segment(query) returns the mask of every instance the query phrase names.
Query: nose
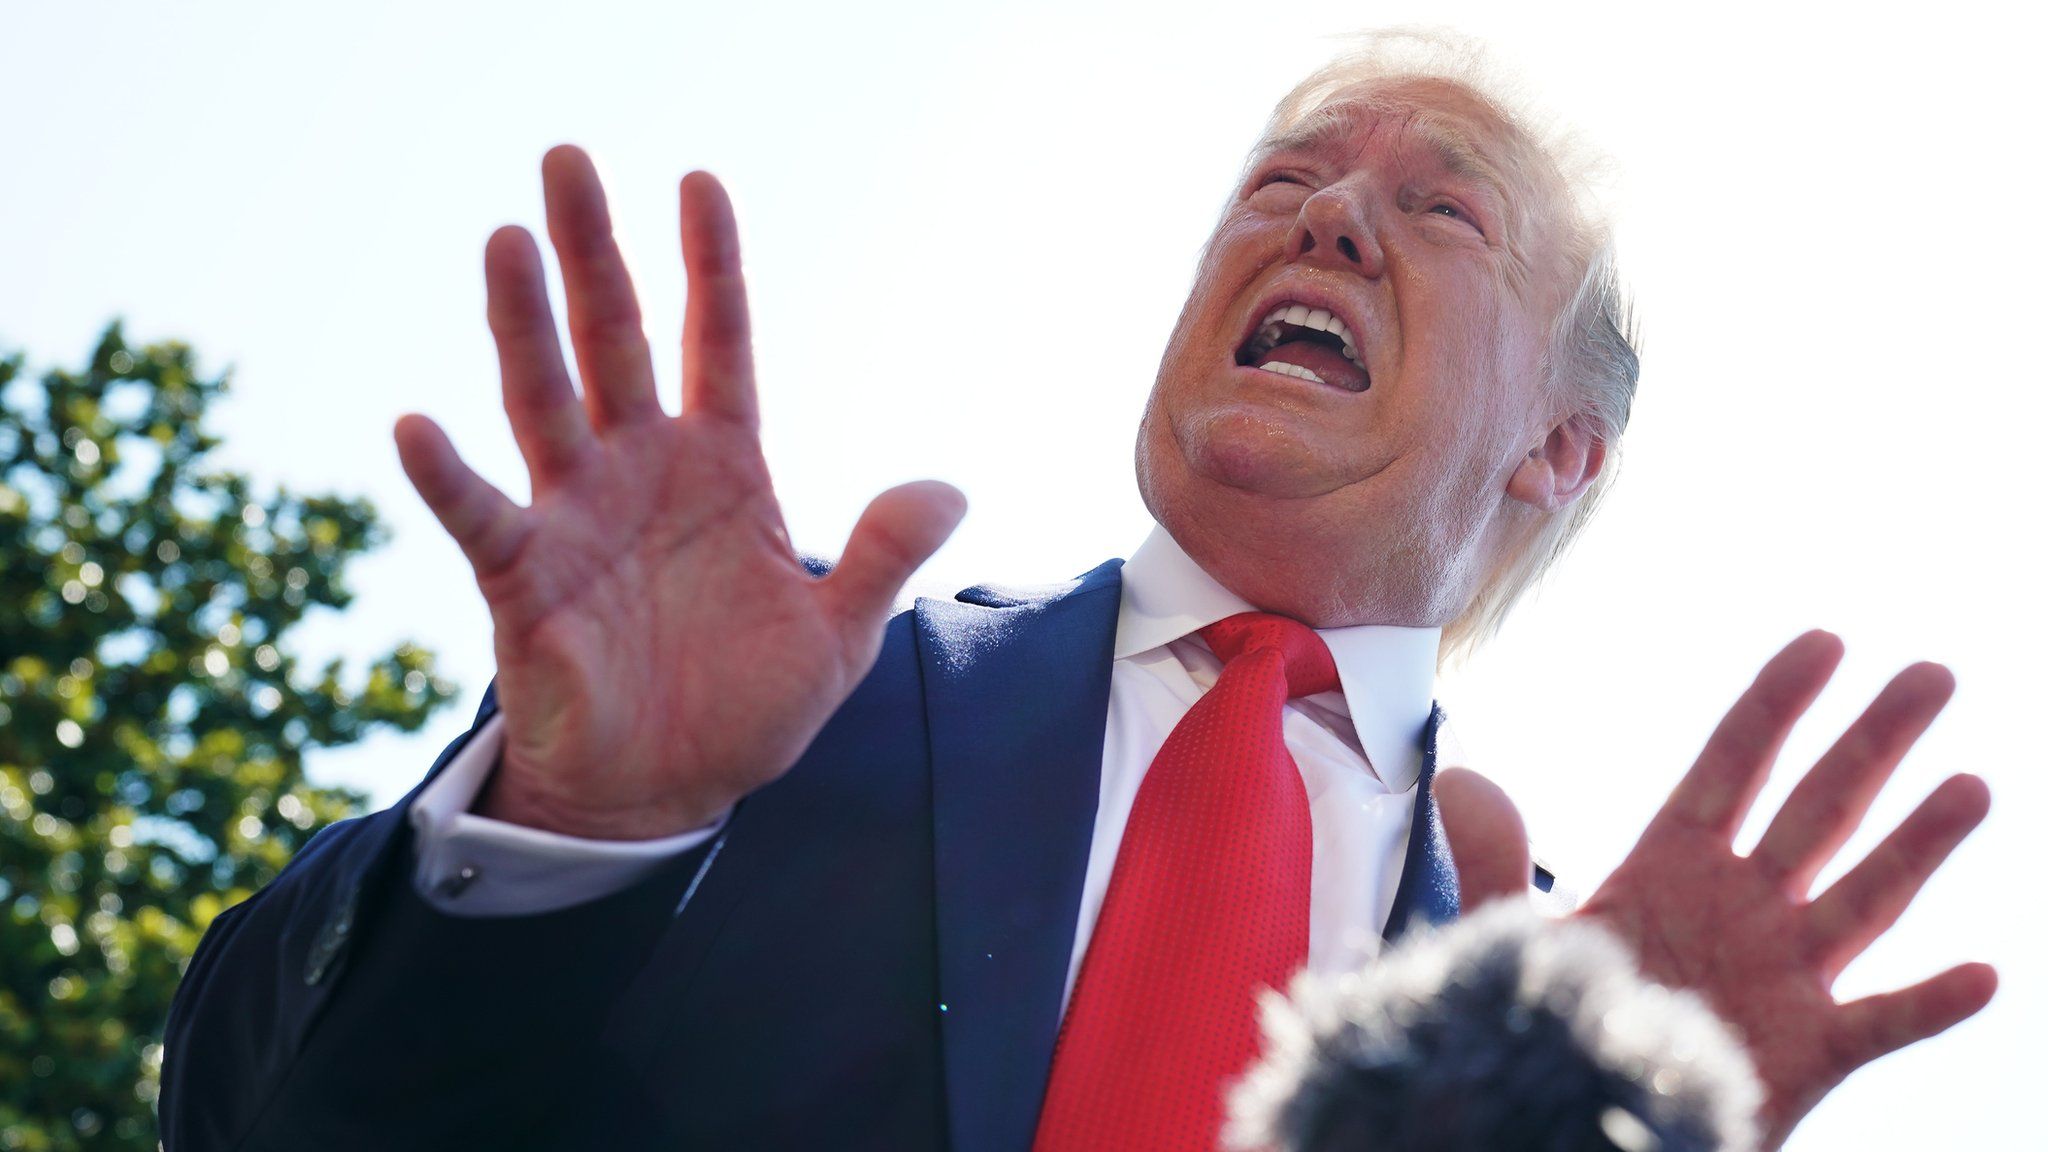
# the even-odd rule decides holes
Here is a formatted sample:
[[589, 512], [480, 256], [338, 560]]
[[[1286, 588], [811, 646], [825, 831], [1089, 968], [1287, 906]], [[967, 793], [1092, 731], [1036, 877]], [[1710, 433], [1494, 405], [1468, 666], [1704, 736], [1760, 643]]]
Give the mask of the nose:
[[1376, 279], [1384, 270], [1384, 255], [1374, 235], [1357, 190], [1340, 185], [1327, 186], [1306, 198], [1288, 237], [1287, 254], [1290, 262], [1313, 264], [1344, 270]]

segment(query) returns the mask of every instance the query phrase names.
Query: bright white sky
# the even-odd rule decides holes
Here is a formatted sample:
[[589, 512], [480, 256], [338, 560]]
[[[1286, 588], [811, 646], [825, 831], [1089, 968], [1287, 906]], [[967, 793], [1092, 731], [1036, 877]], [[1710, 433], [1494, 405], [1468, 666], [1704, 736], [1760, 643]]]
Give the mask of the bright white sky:
[[776, 5], [356, 3], [320, 8], [256, 3], [18, 5], [0, 12], [0, 344], [69, 365], [116, 314], [137, 340], [180, 336], [237, 373], [223, 457], [267, 481], [374, 497], [397, 539], [357, 570], [358, 607], [306, 638], [312, 647], [362, 656], [408, 637], [438, 650], [465, 698], [426, 733], [321, 757], [317, 775], [397, 798], [457, 731], [491, 673], [488, 621], [463, 563], [406, 486], [387, 438], [393, 418], [415, 408], [444, 421], [472, 462], [516, 494], [524, 477], [498, 408], [479, 269], [482, 240], [500, 222], [540, 220], [537, 158], [552, 142], [582, 142], [606, 169], [665, 378], [673, 382], [682, 282], [674, 250], [674, 181], [693, 166], [717, 170], [734, 189], [749, 257], [769, 452], [798, 544], [831, 554], [870, 495], [902, 479], [936, 475], [965, 489], [974, 511], [917, 586], [1060, 579], [1134, 548], [1149, 526], [1130, 476], [1131, 433], [1199, 244], [1271, 102], [1361, 22], [1442, 22], [1488, 38], [1551, 105], [1617, 156], [1624, 176], [1623, 258], [1645, 318], [1646, 368], [1619, 488], [1582, 545], [1498, 641], [1441, 686], [1467, 746], [1522, 804], [1541, 849], [1586, 889], [1614, 865], [1722, 710], [1766, 656], [1807, 625], [1835, 628], [1851, 648], [1843, 673], [1794, 742], [1764, 811], [1897, 667], [1923, 656], [1949, 662], [1962, 682], [1956, 702], [1900, 773], [1852, 858], [1949, 771], [1989, 778], [1995, 812], [1898, 929], [1842, 981], [1850, 993], [1897, 985], [1966, 958], [1998, 963], [2006, 985], [1984, 1018], [1853, 1078], [1799, 1133], [1794, 1150], [2042, 1147], [2035, 1099], [2045, 1012], [2036, 832], [2045, 809], [2036, 721], [2047, 695], [2035, 451], [2048, 383], [2028, 336], [2043, 311], [2038, 27], [1974, 2], [1847, 22], [1780, 2], [1752, 7], [1439, 2], [1130, 5], [1060, 0], [1001, 10], [903, 0]]

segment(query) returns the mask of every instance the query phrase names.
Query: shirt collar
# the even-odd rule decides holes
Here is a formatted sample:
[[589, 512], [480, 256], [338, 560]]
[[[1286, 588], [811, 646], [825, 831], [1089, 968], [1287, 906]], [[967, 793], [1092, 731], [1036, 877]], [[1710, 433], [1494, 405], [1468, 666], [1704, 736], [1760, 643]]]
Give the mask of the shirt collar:
[[[1421, 739], [1431, 712], [1440, 628], [1365, 625], [1319, 630], [1337, 666], [1344, 699], [1366, 757], [1383, 782], [1393, 791], [1406, 791], [1419, 778], [1422, 756]], [[1162, 527], [1157, 526], [1124, 566], [1114, 657], [1119, 660], [1171, 643], [1223, 618], [1255, 608], [1207, 574]]]

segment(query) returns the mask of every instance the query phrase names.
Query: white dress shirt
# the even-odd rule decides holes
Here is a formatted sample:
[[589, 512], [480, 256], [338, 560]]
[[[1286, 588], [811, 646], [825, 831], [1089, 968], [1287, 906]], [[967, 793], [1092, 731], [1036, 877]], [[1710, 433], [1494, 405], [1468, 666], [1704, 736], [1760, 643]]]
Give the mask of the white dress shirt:
[[[1311, 808], [1313, 851], [1308, 968], [1321, 974], [1351, 969], [1376, 955], [1401, 872], [1422, 758], [1421, 738], [1431, 710], [1439, 633], [1435, 628], [1360, 626], [1319, 631], [1334, 657], [1342, 690], [1292, 700], [1283, 715], [1283, 737], [1301, 772]], [[1099, 914], [1135, 796], [1152, 760], [1181, 716], [1216, 681], [1222, 665], [1194, 633], [1250, 606], [1203, 571], [1162, 529], [1156, 529], [1124, 566], [1097, 811], [1067, 982], [1069, 994]], [[417, 833], [416, 886], [431, 905], [453, 915], [492, 916], [543, 913], [606, 895], [633, 883], [666, 859], [714, 837], [720, 826], [647, 842], [587, 841], [492, 820], [469, 812], [502, 747], [502, 719], [495, 716], [415, 802], [410, 816]]]

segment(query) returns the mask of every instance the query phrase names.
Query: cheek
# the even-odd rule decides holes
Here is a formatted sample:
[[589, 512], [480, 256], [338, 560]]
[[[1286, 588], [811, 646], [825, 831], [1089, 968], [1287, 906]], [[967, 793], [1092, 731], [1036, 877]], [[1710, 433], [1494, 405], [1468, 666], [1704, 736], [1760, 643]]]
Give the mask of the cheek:
[[1214, 257], [1206, 251], [1197, 266], [1194, 282], [1167, 341], [1162, 360], [1162, 380], [1178, 361], [1191, 354], [1193, 345], [1199, 344], [1201, 336], [1213, 330], [1215, 326], [1210, 316], [1221, 294], [1216, 288], [1218, 277]]
[[1134, 453], [1134, 467], [1137, 485], [1143, 504], [1156, 515], [1157, 506], [1155, 492], [1158, 485], [1159, 446], [1157, 436], [1158, 398], [1156, 390], [1139, 422]]
[[1435, 486], [1445, 493], [1482, 494], [1500, 490], [1530, 444], [1523, 443], [1541, 405], [1538, 363], [1524, 341], [1511, 336], [1496, 298], [1486, 293], [1461, 293], [1436, 301], [1445, 320], [1425, 343], [1410, 346], [1419, 361], [1414, 366], [1424, 386], [1402, 395], [1388, 422], [1409, 451], [1437, 458]]
[[1286, 228], [1272, 220], [1237, 212], [1223, 219], [1212, 233], [1198, 257], [1188, 303], [1183, 315], [1190, 313], [1218, 316], [1228, 311], [1235, 294], [1254, 278], [1260, 269], [1273, 265], [1284, 255]]
[[1522, 337], [1522, 326], [1506, 314], [1496, 290], [1469, 294], [1456, 312], [1449, 343], [1459, 380], [1459, 401], [1469, 438], [1514, 441], [1522, 438], [1522, 428], [1538, 392], [1539, 362]]
[[1238, 292], [1248, 283], [1258, 265], [1254, 258], [1261, 242], [1256, 225], [1242, 220], [1227, 220], [1218, 226], [1198, 258], [1192, 285], [1164, 349], [1155, 386], [1154, 407], [1158, 404], [1160, 390], [1195, 387], [1198, 380], [1214, 367], [1218, 358], [1235, 352], [1229, 321]]
[[1234, 246], [1227, 231], [1219, 231], [1198, 259], [1183, 316], [1217, 314], [1227, 306], [1231, 286], [1234, 278], [1229, 254]]

